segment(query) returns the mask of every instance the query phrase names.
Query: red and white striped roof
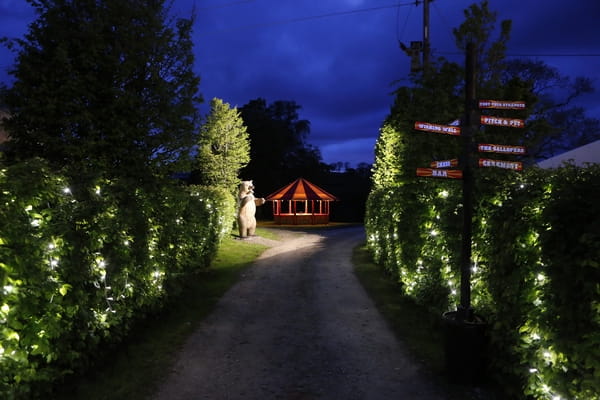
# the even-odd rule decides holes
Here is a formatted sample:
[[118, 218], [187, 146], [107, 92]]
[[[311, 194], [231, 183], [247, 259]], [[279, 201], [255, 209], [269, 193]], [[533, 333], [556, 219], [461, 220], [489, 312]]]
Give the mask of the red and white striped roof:
[[338, 198], [319, 187], [306, 180], [303, 178], [299, 178], [291, 183], [266, 197], [266, 201], [291, 200], [311, 200], [334, 201], [338, 200]]

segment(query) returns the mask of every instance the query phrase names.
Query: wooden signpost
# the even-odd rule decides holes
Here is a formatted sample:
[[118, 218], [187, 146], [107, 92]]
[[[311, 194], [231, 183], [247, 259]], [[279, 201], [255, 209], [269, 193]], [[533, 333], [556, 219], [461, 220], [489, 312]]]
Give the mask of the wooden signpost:
[[490, 125], [506, 127], [520, 128], [524, 128], [524, 120], [520, 119], [507, 118], [491, 116], [481, 115], [480, 120], [481, 124], [486, 125]]
[[522, 162], [506, 161], [502, 160], [484, 159], [479, 159], [478, 161], [479, 167], [493, 167], [518, 171], [522, 170]]
[[[461, 137], [462, 143], [462, 153], [460, 161], [462, 169], [447, 169], [458, 166], [459, 160], [455, 159], [430, 162], [430, 168], [417, 168], [416, 175], [420, 177], [427, 177], [451, 179], [462, 179], [463, 195], [463, 226], [461, 252], [461, 285], [460, 304], [457, 310], [458, 320], [465, 321], [473, 319], [473, 311], [471, 307], [471, 292], [470, 283], [471, 273], [472, 209], [473, 175], [471, 167], [471, 154], [474, 148], [473, 135], [479, 131], [481, 125], [486, 125], [513, 128], [521, 128], [525, 127], [525, 121], [521, 119], [482, 115], [476, 108], [483, 109], [512, 110], [525, 110], [526, 104], [522, 101], [488, 100], [476, 101], [475, 90], [476, 81], [475, 76], [475, 48], [471, 42], [467, 47], [466, 62], [465, 113], [461, 126], [443, 125], [418, 121], [414, 125], [415, 130], [451, 135]], [[526, 149], [522, 146], [480, 143], [477, 147], [477, 151], [485, 153], [494, 153], [510, 155], [526, 155]], [[478, 158], [478, 167], [492, 167], [517, 171], [521, 171], [523, 167], [522, 162]]]
[[527, 107], [524, 101], [512, 101], [490, 100], [479, 100], [479, 109], [504, 109], [523, 110]]
[[499, 153], [503, 154], [526, 155], [526, 148], [522, 146], [516, 146], [493, 144], [478, 144], [478, 151], [481, 152]]
[[439, 133], [457, 136], [460, 135], [461, 128], [457, 126], [446, 125], [442, 125], [424, 122], [418, 122], [420, 121], [414, 123], [414, 129], [417, 130], [429, 132]]
[[431, 168], [417, 168], [417, 176], [424, 177], [432, 177], [454, 179], [462, 179], [462, 170], [441, 169]]
[[430, 163], [430, 167], [433, 168], [444, 168], [457, 167], [459, 163], [458, 159], [450, 159], [452, 160], [448, 160], [434, 161]]

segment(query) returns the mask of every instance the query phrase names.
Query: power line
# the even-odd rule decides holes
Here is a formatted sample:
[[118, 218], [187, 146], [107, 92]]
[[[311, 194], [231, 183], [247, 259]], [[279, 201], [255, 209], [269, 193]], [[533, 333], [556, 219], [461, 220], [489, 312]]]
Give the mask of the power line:
[[[504, 56], [509, 57], [600, 57], [600, 53], [508, 53]], [[448, 55], [465, 55], [461, 52], [452, 52], [436, 51], [435, 54]]]
[[412, 8], [410, 8], [408, 13], [407, 13], [405, 21], [401, 31], [399, 29], [400, 8], [403, 5], [399, 4], [398, 4], [396, 20], [396, 31], [397, 41], [399, 41], [400, 42], [403, 36], [405, 31], [411, 14]]
[[197, 10], [208, 10], [215, 9], [224, 8], [240, 4], [249, 3], [256, 1], [254, 0], [241, 0], [237, 1], [209, 6], [197, 8]]
[[334, 12], [309, 16], [285, 19], [256, 24], [244, 25], [220, 31], [214, 33], [220, 33], [226, 31], [254, 29], [271, 26], [282, 25], [293, 23], [303, 22], [311, 20], [327, 18], [339, 16], [369, 12], [405, 6], [414, 6], [414, 1], [405, 3], [358, 9]]

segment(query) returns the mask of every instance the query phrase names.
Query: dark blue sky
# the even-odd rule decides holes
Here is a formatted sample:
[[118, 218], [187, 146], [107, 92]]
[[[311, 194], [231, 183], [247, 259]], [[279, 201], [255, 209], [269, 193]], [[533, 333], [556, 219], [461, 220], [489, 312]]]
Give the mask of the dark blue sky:
[[[422, 7], [408, 0], [174, 0], [172, 14], [182, 16], [189, 15], [195, 3], [197, 19], [194, 35], [197, 71], [202, 79], [200, 88], [205, 100], [204, 113], [211, 98], [218, 97], [234, 106], [241, 106], [260, 96], [270, 102], [278, 100], [292, 100], [301, 106], [300, 118], [311, 121], [310, 143], [320, 148], [325, 162], [373, 162], [373, 148], [382, 122], [389, 111], [394, 83], [408, 83], [409, 57], [399, 49], [398, 40], [407, 43], [422, 39]], [[512, 19], [513, 27], [508, 53], [542, 60], [569, 77], [584, 76], [592, 79], [599, 92], [581, 98], [590, 116], [600, 117], [600, 0], [489, 0], [490, 9], [498, 12], [498, 20]], [[433, 0], [430, 7], [431, 30], [430, 34], [433, 57], [442, 56], [462, 63], [463, 56], [451, 54], [457, 52], [451, 31], [464, 20], [463, 12], [474, 0]], [[21, 37], [35, 16], [25, 0], [0, 0], [0, 36]], [[12, 56], [4, 49], [0, 49], [0, 80], [8, 81], [6, 71], [12, 63]]]

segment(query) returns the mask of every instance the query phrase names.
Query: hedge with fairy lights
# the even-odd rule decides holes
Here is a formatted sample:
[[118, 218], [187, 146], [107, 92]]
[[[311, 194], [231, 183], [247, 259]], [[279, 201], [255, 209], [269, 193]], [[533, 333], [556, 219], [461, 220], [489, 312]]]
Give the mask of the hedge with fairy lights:
[[[523, 173], [504, 174], [503, 179], [493, 179], [493, 189], [480, 177], [475, 209], [473, 233], [472, 303], [476, 311], [486, 317], [490, 324], [491, 358], [490, 373], [504, 387], [511, 398], [558, 399], [598, 399], [600, 391], [600, 232], [600, 206], [596, 200], [600, 189], [600, 165], [583, 168], [568, 165], [563, 168], [549, 171], [532, 168]], [[459, 252], [461, 200], [459, 183], [413, 178], [375, 186], [368, 200], [366, 223], [368, 245], [376, 261], [398, 278], [404, 293], [439, 314], [455, 307], [459, 302], [460, 289]]]
[[35, 398], [44, 392], [51, 382], [59, 381], [65, 375], [86, 365], [92, 354], [106, 344], [117, 341], [126, 334], [134, 320], [153, 310], [158, 309], [167, 297], [175, 294], [181, 289], [183, 280], [208, 267], [224, 234], [231, 227], [234, 207], [232, 195], [221, 190], [199, 187], [183, 187], [170, 182], [154, 186], [152, 190], [142, 189], [125, 180], [99, 181], [87, 188], [75, 188], [64, 178], [51, 173], [43, 161], [34, 160], [0, 170], [0, 294], [0, 398]]

